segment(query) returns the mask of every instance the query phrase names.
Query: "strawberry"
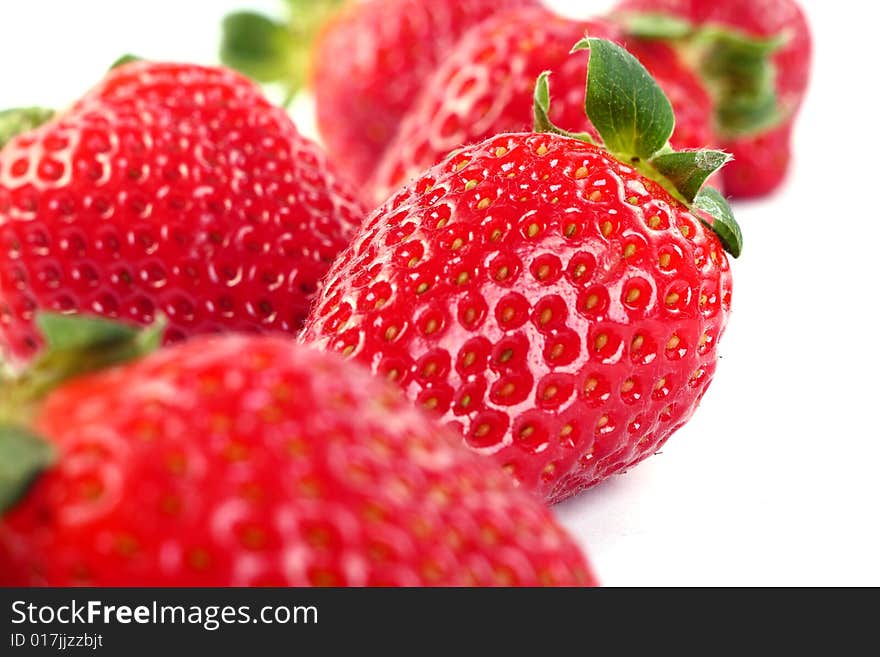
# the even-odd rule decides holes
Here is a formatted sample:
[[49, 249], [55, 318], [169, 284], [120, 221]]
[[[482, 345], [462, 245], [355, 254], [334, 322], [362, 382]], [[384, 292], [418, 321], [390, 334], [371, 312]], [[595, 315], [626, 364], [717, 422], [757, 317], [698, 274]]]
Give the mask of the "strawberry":
[[497, 460], [527, 488], [555, 503], [653, 454], [691, 416], [715, 373], [718, 341], [724, 330], [731, 302], [731, 277], [724, 247], [737, 256], [742, 239], [722, 196], [702, 184], [728, 157], [719, 151], [673, 151], [667, 143], [675, 120], [668, 100], [635, 58], [611, 42], [588, 38], [577, 45], [590, 48], [586, 111], [606, 147], [591, 143], [590, 136], [569, 134], [549, 122], [547, 76], [541, 76], [535, 95], [536, 125], [545, 132], [501, 134], [457, 151], [393, 196], [364, 222], [350, 247], [336, 261], [306, 323], [303, 340], [368, 364], [378, 375], [396, 381], [411, 399], [432, 410], [461, 434], [466, 445]]
[[161, 311], [169, 317], [168, 340], [221, 329], [298, 331], [319, 281], [364, 215], [349, 186], [338, 178], [317, 146], [300, 136], [284, 112], [271, 106], [252, 83], [230, 70], [179, 64], [135, 62], [117, 68], [75, 105], [38, 128], [13, 138], [0, 152], [0, 341], [5, 351], [19, 358], [31, 355], [40, 344], [32, 320], [38, 308], [68, 313], [83, 311], [148, 324]]
[[[589, 53], [584, 51], [577, 57], [569, 57], [569, 45], [588, 34], [622, 43], [625, 39], [622, 32], [611, 24], [599, 21], [583, 22], [560, 17], [545, 9], [529, 7], [498, 14], [470, 30], [425, 85], [421, 95], [402, 121], [396, 137], [383, 156], [369, 186], [374, 202], [383, 202], [392, 191], [442, 159], [452, 150], [462, 145], [477, 142], [499, 133], [527, 130], [532, 122], [530, 102], [535, 80], [545, 69], [551, 71], [560, 100], [552, 109], [554, 122], [570, 130], [592, 130], [583, 113], [584, 95], [583, 73]], [[634, 54], [643, 61], [672, 101], [677, 121], [673, 142], [683, 148], [702, 148], [713, 142], [711, 100], [699, 81], [680, 61], [672, 49], [660, 43], [645, 43]]]
[[336, 165], [353, 180], [362, 180], [373, 168], [397, 130], [398, 125], [433, 70], [446, 58], [464, 32], [489, 16], [517, 7], [539, 5], [541, 0], [287, 0], [289, 21], [281, 22], [252, 11], [240, 11], [226, 17], [220, 55], [224, 62], [263, 82], [281, 82], [288, 88], [288, 99], [309, 81], [316, 99], [318, 129]]
[[618, 6], [617, 17], [630, 33], [673, 44], [689, 61], [695, 62], [696, 69], [715, 96], [716, 126], [723, 147], [733, 153], [735, 161], [724, 172], [725, 190], [740, 199], [768, 195], [782, 184], [789, 166], [792, 128], [808, 86], [812, 47], [810, 30], [803, 12], [794, 0], [622, 0]]
[[[139, 333], [102, 322], [93, 325], [79, 317], [44, 319], [51, 348], [29, 373], [4, 387], [5, 412], [21, 408], [8, 402], [26, 402], [31, 408], [30, 430], [5, 426], [0, 431], [5, 478], [0, 481], [0, 507], [19, 499], [0, 522], [0, 584], [65, 586], [542, 585], [591, 585], [595, 581], [579, 549], [538, 502], [522, 491], [495, 465], [464, 450], [456, 439], [367, 372], [335, 356], [312, 351], [280, 337], [236, 335], [202, 336], [114, 368], [57, 381], [59, 371], [75, 372], [77, 364], [145, 352], [158, 340], [154, 329]], [[45, 374], [56, 387], [41, 400], [34, 382], [46, 383]]]

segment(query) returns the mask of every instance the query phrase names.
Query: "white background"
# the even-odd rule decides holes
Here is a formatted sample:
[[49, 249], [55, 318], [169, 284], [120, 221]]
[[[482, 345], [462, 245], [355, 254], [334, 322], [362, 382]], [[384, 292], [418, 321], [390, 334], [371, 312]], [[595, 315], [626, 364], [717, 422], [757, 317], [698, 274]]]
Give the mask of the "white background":
[[[657, 455], [632, 471], [556, 508], [560, 518], [584, 544], [605, 585], [880, 585], [880, 334], [878, 330], [880, 207], [880, 183], [877, 179], [877, 72], [872, 51], [879, 11], [871, 2], [804, 0], [816, 41], [813, 84], [797, 131], [797, 161], [786, 188], [772, 198], [735, 208], [746, 239], [744, 256], [734, 264], [734, 310], [716, 379], [695, 418]], [[0, 0], [0, 108], [34, 103], [63, 108], [96, 81], [115, 58], [126, 51], [150, 58], [215, 62], [221, 16], [244, 5], [279, 10], [281, 0], [186, 2], [175, 0], [130, 1]], [[589, 15], [607, 9], [609, 1], [556, 1], [570, 13]], [[310, 131], [307, 105], [300, 103], [295, 116], [306, 132]]]

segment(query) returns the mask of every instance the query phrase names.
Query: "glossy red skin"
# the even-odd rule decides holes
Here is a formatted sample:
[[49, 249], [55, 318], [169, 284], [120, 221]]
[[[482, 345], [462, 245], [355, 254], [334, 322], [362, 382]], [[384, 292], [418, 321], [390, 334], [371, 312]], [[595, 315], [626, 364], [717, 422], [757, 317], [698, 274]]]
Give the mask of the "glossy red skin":
[[474, 451], [494, 457], [524, 485], [550, 502], [557, 502], [624, 470], [653, 453], [691, 416], [715, 373], [717, 344], [728, 318], [732, 283], [728, 263], [716, 236], [665, 191], [597, 147], [556, 135], [504, 134], [457, 152], [394, 196], [365, 222], [352, 244], [335, 263], [306, 324], [303, 339], [368, 364], [378, 375], [397, 381], [410, 398], [438, 413]]
[[270, 105], [253, 83], [229, 70], [182, 65], [138, 62], [115, 69], [77, 104], [46, 125], [13, 140], [0, 153], [0, 342], [7, 355], [26, 358], [40, 345], [32, 320], [37, 309], [65, 312], [83, 311], [148, 324], [160, 310], [169, 318], [169, 341], [196, 334], [224, 330], [297, 332], [321, 278], [365, 214], [349, 185], [338, 177], [317, 146], [301, 136], [283, 111]]
[[516, 7], [538, 4], [538, 0], [372, 0], [350, 3], [324, 29], [316, 42], [312, 74], [318, 125], [321, 135], [334, 162], [350, 179], [361, 181], [373, 171], [379, 158], [393, 137], [402, 118], [435, 68], [448, 57], [456, 42], [467, 29], [495, 13]]
[[790, 138], [792, 127], [808, 87], [812, 57], [812, 40], [808, 23], [802, 10], [794, 0], [623, 0], [616, 9], [628, 11], [663, 12], [686, 18], [699, 24], [718, 24], [737, 29], [756, 37], [768, 37], [784, 34], [789, 40], [773, 57], [777, 73], [775, 83], [783, 116], [787, 117], [781, 125], [757, 135], [722, 140], [722, 147], [734, 155], [735, 160], [724, 168], [725, 191], [735, 197], [748, 198], [765, 196], [777, 189], [784, 181], [790, 161]]
[[433, 585], [588, 585], [596, 582], [579, 549], [539, 503], [515, 485], [497, 466], [462, 449], [457, 439], [364, 369], [277, 337], [224, 336], [201, 337], [154, 354], [136, 363], [69, 382], [48, 396], [35, 427], [58, 447], [58, 465], [43, 474], [19, 505], [0, 521], [0, 585], [186, 586]]
[[[370, 183], [372, 200], [379, 204], [401, 185], [413, 179], [460, 146], [478, 142], [499, 133], [531, 130], [533, 123], [532, 99], [537, 78], [543, 71], [551, 71], [551, 121], [566, 130], [595, 132], [584, 113], [585, 83], [589, 52], [570, 54], [571, 47], [586, 34], [622, 43], [626, 40], [620, 30], [608, 22], [596, 21], [584, 22], [566, 19], [542, 8], [525, 8], [500, 14], [485, 21], [467, 33], [426, 84], [419, 99], [403, 120], [396, 138], [386, 151]], [[649, 64], [652, 73], [670, 97], [676, 112], [676, 131], [673, 140], [679, 148], [702, 148], [715, 141], [712, 129], [712, 101], [695, 76], [681, 63], [673, 50], [664, 44], [637, 44], [636, 56]]]

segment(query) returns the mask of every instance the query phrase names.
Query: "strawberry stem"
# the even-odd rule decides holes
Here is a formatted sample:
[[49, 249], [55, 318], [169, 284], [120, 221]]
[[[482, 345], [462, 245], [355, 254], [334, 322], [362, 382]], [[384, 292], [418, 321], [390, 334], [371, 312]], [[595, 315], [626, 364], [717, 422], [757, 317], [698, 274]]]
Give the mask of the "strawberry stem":
[[0, 111], [0, 148], [4, 147], [15, 136], [36, 128], [50, 120], [54, 114], [54, 110], [38, 107], [9, 109]]
[[22, 498], [41, 472], [52, 466], [56, 458], [56, 453], [51, 443], [25, 430], [12, 426], [0, 426], [0, 515], [13, 506]]

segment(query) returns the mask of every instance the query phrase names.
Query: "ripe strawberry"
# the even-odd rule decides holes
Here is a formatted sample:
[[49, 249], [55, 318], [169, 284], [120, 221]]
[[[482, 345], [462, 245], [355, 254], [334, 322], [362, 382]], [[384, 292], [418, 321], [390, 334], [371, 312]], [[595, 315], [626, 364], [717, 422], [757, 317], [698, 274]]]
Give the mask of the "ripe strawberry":
[[[592, 130], [584, 115], [584, 71], [589, 53], [584, 51], [577, 57], [569, 57], [569, 46], [587, 34], [623, 43], [623, 32], [611, 24], [599, 21], [583, 22], [562, 18], [543, 8], [529, 7], [498, 14], [470, 30], [425, 85], [420, 96], [401, 123], [397, 136], [385, 152], [369, 186], [374, 202], [381, 203], [393, 191], [445, 157], [455, 148], [482, 140], [499, 133], [528, 130], [532, 122], [531, 100], [535, 79], [544, 71], [551, 70], [560, 101], [551, 109], [554, 123], [570, 130]], [[702, 148], [714, 142], [711, 99], [697, 78], [681, 63], [673, 50], [661, 43], [644, 43], [634, 54], [643, 61], [671, 100], [677, 118], [673, 144], [685, 148]]]
[[188, 65], [136, 62], [116, 68], [75, 106], [39, 128], [16, 137], [0, 151], [0, 341], [4, 350], [19, 358], [30, 355], [40, 344], [32, 323], [36, 310], [83, 311], [147, 324], [161, 311], [170, 318], [169, 339], [225, 329], [298, 331], [320, 279], [364, 215], [351, 190], [335, 174], [318, 147], [300, 136], [283, 111], [271, 106], [253, 84], [232, 71]]
[[542, 76], [536, 95], [536, 123], [549, 134], [503, 134], [459, 150], [406, 187], [371, 215], [334, 265], [307, 322], [303, 339], [370, 365], [375, 373], [397, 382], [413, 400], [441, 415], [476, 452], [493, 456], [527, 487], [555, 503], [651, 455], [690, 417], [714, 375], [717, 344], [727, 321], [731, 294], [730, 268], [718, 237], [702, 223], [709, 223], [736, 256], [741, 239], [721, 195], [700, 185], [727, 157], [714, 151], [672, 152], [667, 143], [675, 121], [668, 101], [644, 69], [626, 51], [604, 40], [588, 39], [591, 51], [586, 105], [589, 117], [610, 150], [574, 138], [548, 122], [546, 76]]
[[[228, 335], [201, 337], [113, 369], [68, 380], [37, 404], [32, 427], [50, 440], [58, 458], [0, 522], [0, 584], [68, 586], [429, 585], [579, 585], [595, 583], [578, 548], [537, 501], [518, 490], [496, 465], [470, 454], [435, 423], [361, 368], [277, 337]], [[28, 470], [46, 463], [46, 444], [5, 427], [0, 433], [0, 447], [6, 456], [18, 449], [19, 485], [29, 485]], [[94, 353], [123, 352], [140, 338], [122, 334], [104, 342]], [[54, 344], [57, 352], [37, 364], [76, 362], [67, 346]], [[27, 397], [27, 377], [12, 390]], [[70, 326], [62, 324], [62, 336], [71, 334]]]
[[313, 86], [316, 102], [318, 127], [329, 152], [342, 171], [357, 181], [374, 169], [379, 158], [393, 137], [401, 120], [433, 70], [448, 57], [456, 42], [467, 29], [489, 16], [511, 8], [538, 4], [536, 0], [373, 0], [351, 4], [335, 17], [318, 38], [313, 59]]
[[622, 0], [618, 6], [619, 19], [632, 32], [674, 44], [690, 60], [696, 62], [697, 70], [715, 95], [716, 125], [723, 147], [734, 154], [734, 162], [724, 171], [725, 189], [734, 196], [743, 198], [764, 196], [777, 189], [784, 179], [790, 160], [790, 139], [793, 125], [807, 89], [812, 51], [810, 31], [804, 14], [795, 0]]

